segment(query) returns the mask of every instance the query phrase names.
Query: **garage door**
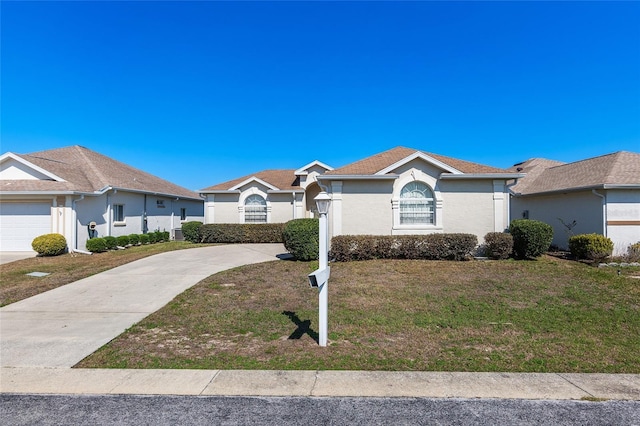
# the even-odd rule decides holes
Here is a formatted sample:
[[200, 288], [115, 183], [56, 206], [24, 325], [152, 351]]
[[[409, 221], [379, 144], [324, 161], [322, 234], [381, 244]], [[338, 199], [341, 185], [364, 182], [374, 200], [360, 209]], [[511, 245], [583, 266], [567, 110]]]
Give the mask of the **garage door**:
[[37, 236], [51, 232], [51, 203], [0, 203], [0, 251], [32, 251], [31, 242]]

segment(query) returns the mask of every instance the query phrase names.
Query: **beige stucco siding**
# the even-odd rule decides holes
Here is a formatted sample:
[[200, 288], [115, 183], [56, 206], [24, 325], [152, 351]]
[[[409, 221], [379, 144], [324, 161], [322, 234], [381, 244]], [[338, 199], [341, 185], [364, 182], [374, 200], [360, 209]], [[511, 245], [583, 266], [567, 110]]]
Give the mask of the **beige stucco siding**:
[[[572, 235], [590, 233], [604, 234], [603, 225], [603, 215], [602, 200], [590, 191], [582, 191], [563, 194], [544, 195], [520, 197], [514, 197], [511, 201], [512, 219], [523, 218], [523, 212], [528, 211], [529, 219], [542, 221], [552, 226], [554, 231], [553, 244], [564, 249], [568, 249], [568, 237]], [[576, 224], [570, 230], [563, 224], [570, 225], [574, 220]]]
[[[207, 212], [207, 223], [239, 223], [238, 200], [240, 194], [215, 194], [214, 202], [207, 202], [206, 208]], [[211, 209], [213, 212], [214, 221], [210, 222]]]
[[494, 223], [494, 189], [492, 180], [473, 181], [469, 180], [442, 180], [439, 185], [443, 201], [443, 233], [469, 233], [477, 236], [479, 244], [483, 242], [486, 234], [495, 230]]
[[614, 254], [619, 255], [626, 253], [628, 246], [635, 243], [640, 242], [640, 190], [636, 189], [631, 189], [627, 190], [616, 190], [598, 191], [605, 194], [607, 203], [606, 206], [607, 236], [614, 242]]
[[391, 201], [393, 186], [393, 181], [344, 181], [342, 195], [342, 234], [347, 235], [390, 235], [392, 227], [392, 210]]
[[271, 207], [270, 223], [284, 223], [293, 219], [293, 197], [291, 193], [285, 193], [283, 194], [269, 194], [267, 199]]

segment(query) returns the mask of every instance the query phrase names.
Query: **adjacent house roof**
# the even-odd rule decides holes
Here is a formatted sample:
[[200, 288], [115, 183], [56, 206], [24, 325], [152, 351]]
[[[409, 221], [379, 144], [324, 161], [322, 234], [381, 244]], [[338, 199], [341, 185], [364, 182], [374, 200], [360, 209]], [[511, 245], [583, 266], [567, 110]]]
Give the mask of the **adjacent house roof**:
[[507, 173], [507, 170], [497, 168], [426, 152], [404, 147], [397, 147], [355, 162], [340, 168], [328, 172], [324, 175], [374, 175], [403, 160], [417, 153], [430, 157], [446, 165], [463, 173], [475, 174], [480, 173]]
[[100, 192], [110, 187], [125, 190], [194, 199], [201, 199], [197, 193], [93, 151], [78, 145], [68, 147], [26, 154], [4, 154], [3, 158], [14, 158], [28, 166], [36, 166], [34, 170], [45, 170], [52, 179], [16, 180], [0, 180], [0, 191], [7, 192], [65, 192], [88, 193]]
[[640, 153], [621, 151], [614, 153], [571, 163], [563, 163], [541, 159], [532, 159], [514, 166], [514, 169], [521, 168], [528, 174], [523, 178], [511, 189], [513, 193], [522, 195], [585, 189], [593, 189], [611, 187], [640, 186]]
[[259, 180], [279, 190], [303, 190], [300, 186], [299, 181], [295, 174], [296, 170], [290, 169], [285, 170], [266, 170], [232, 180], [219, 184], [202, 189], [201, 192], [218, 191], [228, 191], [236, 189], [239, 185], [252, 180]]

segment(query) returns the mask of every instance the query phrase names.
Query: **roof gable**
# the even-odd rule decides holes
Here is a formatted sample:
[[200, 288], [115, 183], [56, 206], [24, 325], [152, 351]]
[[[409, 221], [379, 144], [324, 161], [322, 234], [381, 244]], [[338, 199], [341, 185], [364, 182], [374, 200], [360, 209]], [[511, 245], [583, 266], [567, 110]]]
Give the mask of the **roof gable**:
[[295, 174], [295, 170], [288, 169], [286, 170], [265, 170], [205, 188], [199, 191], [202, 193], [222, 191], [237, 191], [242, 187], [252, 182], [258, 183], [274, 191], [284, 191], [301, 190], [298, 179]]
[[418, 150], [402, 147], [397, 147], [392, 149], [355, 162], [345, 166], [326, 173], [326, 175], [384, 175], [405, 164], [418, 158], [440, 168], [446, 173], [459, 174], [492, 173], [505, 173], [506, 170], [492, 167]]
[[0, 180], [51, 180], [60, 182], [64, 182], [64, 179], [51, 172], [32, 163], [11, 152], [8, 152], [0, 156]]
[[[110, 188], [185, 198], [199, 199], [199, 195], [192, 191], [108, 157], [78, 145], [22, 155], [18, 156], [27, 162], [60, 178], [59, 182], [40, 182], [36, 184], [24, 181], [15, 181], [11, 186], [11, 191], [66, 191], [92, 193], [103, 191]], [[62, 186], [61, 182], [67, 182]]]
[[315, 171], [318, 169], [324, 170], [323, 173], [327, 171], [333, 170], [333, 167], [327, 165], [317, 160], [316, 160], [300, 168], [294, 172], [296, 176], [301, 176], [308, 175], [311, 171]]

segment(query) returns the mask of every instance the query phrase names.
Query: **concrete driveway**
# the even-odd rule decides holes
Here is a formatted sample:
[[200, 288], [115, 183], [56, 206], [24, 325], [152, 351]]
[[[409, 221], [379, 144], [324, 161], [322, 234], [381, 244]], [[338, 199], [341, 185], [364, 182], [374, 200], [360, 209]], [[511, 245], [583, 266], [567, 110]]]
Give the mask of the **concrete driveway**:
[[168, 252], [139, 260], [0, 308], [0, 367], [71, 367], [120, 334], [127, 328], [164, 306], [177, 295], [212, 274], [241, 265], [277, 260], [277, 256], [287, 253], [282, 244], [240, 244], [236, 245], [216, 246]]
[[0, 264], [10, 263], [11, 262], [28, 258], [34, 257], [38, 254], [35, 252], [16, 252], [0, 251]]

